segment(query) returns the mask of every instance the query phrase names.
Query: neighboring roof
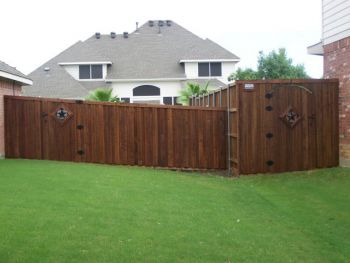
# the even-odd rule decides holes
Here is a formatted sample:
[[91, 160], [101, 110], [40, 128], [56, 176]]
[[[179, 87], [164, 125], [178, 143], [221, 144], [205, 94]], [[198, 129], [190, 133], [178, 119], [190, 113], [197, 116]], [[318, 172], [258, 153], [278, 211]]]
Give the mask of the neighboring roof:
[[1, 77], [13, 80], [18, 82], [24, 85], [30, 85], [32, 84], [32, 80], [27, 77], [27, 76], [16, 69], [17, 68], [12, 67], [4, 62], [2, 61], [0, 61], [0, 77]]
[[[34, 81], [34, 85], [30, 87], [23, 87], [23, 94], [29, 96], [33, 96], [57, 98], [85, 98], [94, 85], [100, 85], [97, 87], [106, 87], [106, 82], [81, 82], [74, 79], [59, 63], [68, 61], [83, 62], [87, 60], [92, 62], [95, 61], [106, 61], [106, 59], [94, 51], [86, 44], [81, 41], [79, 41], [31, 73], [30, 76]], [[70, 59], [74, 57], [74, 60]]]
[[313, 55], [319, 55], [323, 56], [324, 53], [323, 44], [322, 42], [319, 42], [311, 46], [307, 47], [307, 50], [308, 54]]
[[[154, 21], [154, 26], [150, 27], [148, 22], [124, 39], [123, 34], [117, 34], [114, 39], [109, 35], [102, 35], [98, 38], [94, 35], [83, 42], [78, 42], [34, 71], [29, 75], [34, 79], [35, 85], [31, 88], [25, 89], [25, 94], [31, 95], [34, 94], [44, 96], [55, 96], [64, 97], [78, 94], [82, 97], [86, 96], [88, 91], [93, 84], [88, 84], [73, 79], [63, 68], [59, 63], [80, 62], [92, 62], [107, 61], [112, 63], [107, 69], [107, 75], [106, 80], [153, 79], [186, 79], [183, 63], [180, 63], [181, 60], [193, 59], [209, 60], [218, 59], [239, 61], [238, 57], [212, 41], [208, 39], [203, 39], [197, 36], [172, 21], [170, 26], [164, 25], [161, 29], [161, 34], [158, 33], [159, 29], [157, 25], [157, 21]], [[43, 71], [46, 66], [50, 68], [49, 73]]]

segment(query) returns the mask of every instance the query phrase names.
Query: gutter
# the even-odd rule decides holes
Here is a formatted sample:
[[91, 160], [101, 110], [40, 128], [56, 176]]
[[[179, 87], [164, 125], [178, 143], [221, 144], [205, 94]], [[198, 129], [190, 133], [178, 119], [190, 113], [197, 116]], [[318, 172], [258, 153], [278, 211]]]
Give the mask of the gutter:
[[105, 79], [105, 82], [117, 82], [121, 83], [126, 82], [151, 82], [156, 81], [163, 82], [180, 81], [187, 80], [187, 78], [155, 78], [151, 79]]

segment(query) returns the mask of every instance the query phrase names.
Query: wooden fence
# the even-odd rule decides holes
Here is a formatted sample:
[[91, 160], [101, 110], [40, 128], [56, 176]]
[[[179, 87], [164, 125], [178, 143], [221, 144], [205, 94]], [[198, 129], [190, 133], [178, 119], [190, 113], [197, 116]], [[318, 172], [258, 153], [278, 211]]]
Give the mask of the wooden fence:
[[221, 89], [204, 96], [191, 98], [190, 105], [200, 107], [212, 108], [219, 107], [226, 107], [228, 114], [228, 151], [229, 167], [233, 174], [244, 174], [274, 172], [281, 172], [338, 166], [339, 162], [338, 85], [338, 80], [282, 80], [260, 81], [238, 81], [226, 88]]
[[13, 158], [41, 159], [114, 164], [139, 165], [144, 166], [199, 169], [227, 169], [227, 120], [226, 109], [221, 108], [211, 109], [200, 107], [195, 108], [178, 106], [156, 106], [132, 104], [98, 103], [82, 101], [5, 96], [5, 137], [6, 157]]

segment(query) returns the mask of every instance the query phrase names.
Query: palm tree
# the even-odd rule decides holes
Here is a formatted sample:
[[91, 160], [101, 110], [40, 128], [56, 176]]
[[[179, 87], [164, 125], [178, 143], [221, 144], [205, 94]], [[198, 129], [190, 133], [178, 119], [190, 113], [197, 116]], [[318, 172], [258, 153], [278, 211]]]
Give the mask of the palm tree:
[[89, 94], [86, 98], [86, 100], [95, 101], [114, 102], [121, 102], [121, 100], [117, 97], [119, 96], [114, 96], [112, 95], [113, 89], [111, 88], [97, 88], [89, 93]]
[[201, 85], [197, 83], [193, 83], [187, 82], [187, 86], [186, 88], [181, 90], [180, 92], [180, 96], [177, 99], [177, 103], [184, 105], [189, 105], [189, 100], [191, 96], [195, 96], [204, 95], [208, 94], [208, 91], [209, 81], [203, 86], [201, 86]]

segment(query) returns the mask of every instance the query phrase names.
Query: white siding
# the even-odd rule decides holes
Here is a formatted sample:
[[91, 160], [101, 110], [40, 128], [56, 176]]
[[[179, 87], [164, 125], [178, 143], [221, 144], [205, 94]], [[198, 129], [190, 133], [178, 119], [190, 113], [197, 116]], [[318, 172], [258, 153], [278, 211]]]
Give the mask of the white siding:
[[323, 21], [323, 44], [326, 45], [333, 42], [350, 36], [350, 0], [323, 0], [322, 13]]
[[223, 62], [222, 65], [222, 77], [217, 79], [227, 84], [228, 82], [228, 78], [235, 70], [235, 68], [236, 62]]
[[[60, 67], [63, 67], [74, 79], [79, 80], [79, 70], [79, 65], [64, 65]], [[103, 75], [103, 79], [105, 79], [107, 74], [107, 66], [108, 65], [104, 64], [102, 66]], [[80, 80], [81, 81], [95, 81], [93, 80]]]
[[196, 62], [186, 62], [185, 65], [185, 73], [187, 77], [187, 78], [191, 79], [189, 78], [197, 78], [198, 76], [198, 63]]
[[77, 65], [65, 65], [67, 66], [62, 66], [74, 79], [79, 80], [79, 66]]
[[[123, 98], [130, 98], [131, 102], [134, 100], [140, 99], [145, 100], [153, 100], [158, 99], [162, 102], [163, 102], [162, 98], [165, 97], [175, 97], [179, 96], [179, 93], [182, 88], [180, 81], [158, 81], [150, 82], [152, 81], [146, 82], [126, 82], [128, 83], [120, 82], [113, 82], [111, 86], [112, 86], [114, 95], [118, 95], [118, 97]], [[157, 87], [160, 88], [160, 96], [155, 97], [151, 96], [133, 97], [133, 90], [136, 86], [137, 87], [143, 85], [152, 85]]]

